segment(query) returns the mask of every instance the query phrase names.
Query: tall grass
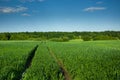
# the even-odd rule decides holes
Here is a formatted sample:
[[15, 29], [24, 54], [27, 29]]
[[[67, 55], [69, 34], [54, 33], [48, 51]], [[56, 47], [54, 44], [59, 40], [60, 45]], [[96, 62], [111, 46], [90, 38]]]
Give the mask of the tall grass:
[[[46, 45], [42, 44], [40, 44], [36, 52], [35, 57], [34, 57], [31, 65], [29, 69], [27, 69], [23, 77], [23, 80], [58, 80], [58, 75], [57, 75], [59, 70], [59, 66], [57, 64], [48, 51]], [[62, 76], [61, 79], [59, 80], [62, 80]]]
[[0, 43], [0, 80], [18, 80], [19, 77], [20, 79], [20, 73], [22, 73], [21, 71], [24, 69], [26, 60], [29, 54], [29, 53], [34, 46], [36, 45], [32, 43], [33, 44], [26, 42], [28, 43], [24, 42], [11, 42], [3, 41], [1, 42]]
[[92, 42], [94, 41], [90, 41], [86, 42], [79, 42], [61, 43], [50, 43], [48, 44], [51, 48], [56, 54], [57, 57], [61, 58], [62, 62], [63, 60], [64, 65], [67, 69], [68, 71], [71, 75], [73, 80], [119, 80], [120, 78], [120, 41], [98, 41]]
[[38, 44], [39, 46], [37, 50], [30, 66], [25, 72], [22, 77], [23, 80], [64, 80], [64, 76], [62, 75], [60, 67], [53, 58], [50, 53], [47, 49], [47, 46], [51, 49], [56, 57], [62, 62], [64, 67], [67, 71], [72, 79], [73, 80], [120, 80], [120, 41], [114, 40], [116, 41], [85, 41], [87, 42], [82, 41], [78, 41], [62, 42], [47, 42], [43, 43], [39, 42], [7, 42], [9, 43], [4, 42], [0, 42], [0, 67], [0, 80], [15, 80], [14, 77], [15, 76], [19, 74], [16, 74], [24, 68], [24, 66], [25, 62], [28, 56], [29, 51], [33, 48], [35, 44]]

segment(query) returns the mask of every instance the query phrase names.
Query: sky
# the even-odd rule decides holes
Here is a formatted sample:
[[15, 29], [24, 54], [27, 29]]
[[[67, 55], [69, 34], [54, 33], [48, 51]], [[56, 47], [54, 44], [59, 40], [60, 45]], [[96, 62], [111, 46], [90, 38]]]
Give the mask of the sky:
[[110, 30], [115, 31], [120, 31], [120, 0], [0, 0], [0, 32], [32, 32], [37, 31], [41, 32], [56, 31], [65, 31], [69, 32], [78, 31], [106, 31]]

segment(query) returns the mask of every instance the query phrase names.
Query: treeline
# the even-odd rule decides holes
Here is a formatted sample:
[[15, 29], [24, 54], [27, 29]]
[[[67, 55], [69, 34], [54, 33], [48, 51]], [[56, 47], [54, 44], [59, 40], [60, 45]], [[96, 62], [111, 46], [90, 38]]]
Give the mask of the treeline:
[[83, 39], [84, 41], [95, 40], [119, 40], [120, 38], [120, 31], [106, 31], [102, 32], [17, 32], [19, 33], [15, 32], [14, 33], [10, 32], [12, 33], [7, 32], [3, 33], [0, 33], [0, 40], [38, 40], [38, 41], [42, 40], [46, 40], [59, 41], [68, 41], [72, 39]]

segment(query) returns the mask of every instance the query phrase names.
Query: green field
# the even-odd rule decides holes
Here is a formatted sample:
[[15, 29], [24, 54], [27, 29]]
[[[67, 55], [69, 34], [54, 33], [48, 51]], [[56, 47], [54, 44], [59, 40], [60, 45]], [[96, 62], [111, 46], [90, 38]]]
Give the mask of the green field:
[[[47, 80], [120, 80], [120, 42], [119, 40], [103, 41], [87, 41], [75, 40], [71, 40], [73, 41], [65, 42], [52, 42], [48, 41], [44, 42], [36, 41], [0, 41], [0, 80]], [[38, 45], [38, 47], [32, 60], [29, 66], [25, 69], [27, 61], [36, 45]]]

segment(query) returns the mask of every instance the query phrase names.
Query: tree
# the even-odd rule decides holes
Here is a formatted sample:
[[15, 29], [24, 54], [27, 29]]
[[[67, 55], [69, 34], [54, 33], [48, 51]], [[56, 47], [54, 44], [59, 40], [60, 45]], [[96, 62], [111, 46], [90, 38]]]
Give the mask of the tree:
[[11, 36], [11, 34], [9, 33], [5, 33], [5, 36], [7, 40], [10, 40]]

